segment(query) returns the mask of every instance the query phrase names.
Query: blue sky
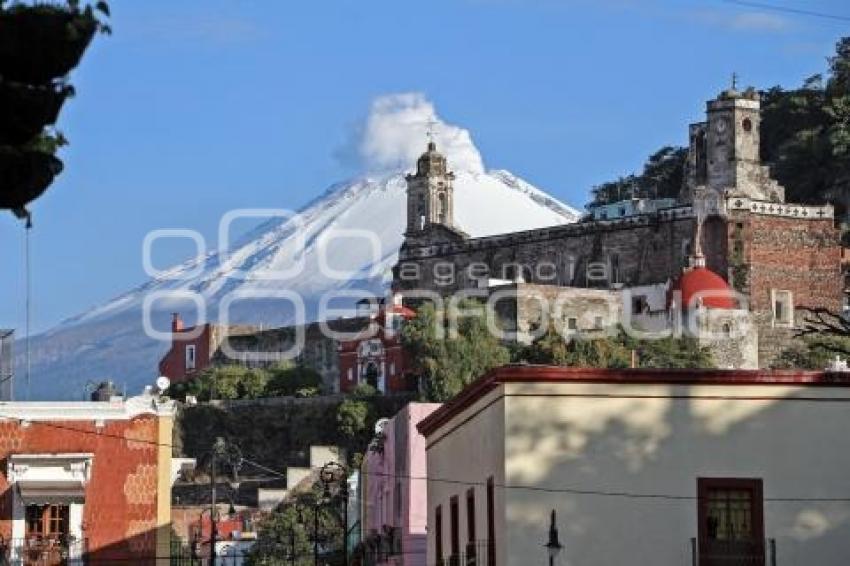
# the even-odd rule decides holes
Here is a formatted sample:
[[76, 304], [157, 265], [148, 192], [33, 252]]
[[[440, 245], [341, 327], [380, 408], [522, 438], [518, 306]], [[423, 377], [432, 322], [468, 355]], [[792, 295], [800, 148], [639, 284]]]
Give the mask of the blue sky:
[[[59, 125], [72, 144], [61, 152], [67, 168], [47, 194], [33, 206], [35, 226], [32, 236], [33, 327], [39, 331], [144, 281], [140, 243], [151, 229], [181, 227], [197, 230], [214, 242], [218, 219], [229, 209], [251, 207], [299, 207], [330, 184], [360, 172], [348, 145], [374, 97], [397, 92], [423, 92], [444, 120], [468, 128], [488, 167], [508, 169], [571, 205], [582, 206], [590, 186], [637, 169], [649, 153], [665, 144], [684, 144], [688, 123], [700, 119], [705, 101], [727, 85], [734, 70], [748, 86], [797, 85], [807, 76], [822, 71], [837, 39], [848, 30], [847, 23], [742, 7], [718, 0], [436, 0], [422, 3], [403, 0], [311, 0], [307, 2], [264, 0], [144, 1], [112, 0], [114, 36], [98, 38], [72, 79], [79, 95], [65, 105]], [[0, 214], [0, 326], [22, 327], [24, 322], [23, 229], [9, 213]], [[771, 1], [776, 4], [850, 16], [843, 1]], [[159, 250], [158, 264], [184, 260], [190, 248]]]

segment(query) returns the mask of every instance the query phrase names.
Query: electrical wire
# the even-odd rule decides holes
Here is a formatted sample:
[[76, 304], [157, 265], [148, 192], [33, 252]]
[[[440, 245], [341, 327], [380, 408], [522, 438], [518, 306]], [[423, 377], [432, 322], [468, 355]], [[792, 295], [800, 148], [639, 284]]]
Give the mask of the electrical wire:
[[764, 2], [744, 0], [722, 0], [724, 3], [745, 7], [761, 9], [775, 12], [834, 20], [844, 22], [850, 22], [850, 16], [841, 15], [822, 12], [805, 9], [782, 6]]
[[[647, 499], [681, 501], [686, 500], [699, 500], [698, 496], [657, 493], [643, 493], [624, 491], [596, 490], [573, 488], [555, 488], [515, 484], [492, 484], [497, 488], [507, 490], [520, 490], [553, 494], [565, 494], [595, 496], [616, 497], [635, 499]], [[103, 437], [173, 449], [174, 445], [170, 443], [161, 443], [144, 439], [135, 439], [115, 434], [82, 429], [44, 421], [28, 421], [33, 426], [40, 426]], [[414, 481], [424, 481], [430, 483], [441, 483], [466, 486], [487, 486], [487, 482], [452, 479], [448, 478], [369, 472], [364, 475], [374, 475], [384, 477]], [[765, 497], [764, 502], [850, 502], [850, 497]], [[242, 456], [242, 462], [263, 470], [280, 478], [285, 478], [286, 474]], [[0, 418], [19, 421], [23, 419], [0, 414]]]
[[[700, 496], [664, 493], [644, 493], [621, 490], [586, 489], [574, 487], [550, 487], [516, 484], [491, 484], [496, 488], [507, 490], [519, 490], [549, 494], [562, 494], [586, 496], [615, 497], [640, 500], [697, 501]], [[46, 421], [27, 421], [32, 426], [40, 426], [101, 437], [173, 449], [174, 445], [170, 443], [162, 443], [145, 439], [136, 439], [102, 431], [86, 430]], [[367, 472], [363, 475], [369, 475], [413, 481], [424, 481], [428, 483], [440, 483], [454, 485], [487, 487], [487, 481], [475, 481], [429, 476], [420, 476], [374, 472]], [[831, 502], [850, 503], [850, 496], [844, 497], [763, 497], [764, 502], [790, 503], [813, 502]], [[286, 478], [286, 474], [248, 458], [243, 455], [242, 462], [255, 467], [280, 478]], [[0, 418], [19, 422], [26, 419], [0, 414]]]
[[30, 342], [31, 324], [31, 296], [32, 292], [31, 255], [31, 247], [30, 238], [32, 227], [31, 217], [28, 212], [26, 217], [25, 228], [25, 373], [26, 399], [30, 400], [30, 386], [31, 364]]

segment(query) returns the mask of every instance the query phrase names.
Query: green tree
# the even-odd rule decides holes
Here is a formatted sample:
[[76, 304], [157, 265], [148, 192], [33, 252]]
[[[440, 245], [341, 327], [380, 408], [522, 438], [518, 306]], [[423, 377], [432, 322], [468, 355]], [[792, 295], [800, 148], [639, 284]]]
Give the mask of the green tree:
[[805, 336], [802, 342], [798, 342], [782, 352], [772, 366], [779, 369], [796, 369], [823, 370], [838, 356], [845, 360], [850, 353], [850, 337], [815, 335]]
[[320, 393], [322, 385], [322, 376], [313, 369], [300, 365], [296, 365], [291, 362], [282, 362], [268, 369], [269, 377], [266, 388], [265, 395], [270, 397], [283, 396], [305, 396], [306, 392]]
[[475, 301], [465, 300], [458, 303], [458, 311], [464, 315], [458, 316], [456, 332], [449, 331], [445, 313], [438, 311], [429, 303], [423, 305], [417, 312], [417, 316], [406, 324], [402, 331], [402, 341], [415, 363], [422, 378], [425, 397], [430, 401], [443, 402], [452, 398], [465, 386], [491, 369], [510, 362], [510, 352], [488, 328], [484, 306]]
[[368, 401], [353, 398], [344, 400], [338, 407], [336, 416], [338, 432], [349, 439], [355, 439], [369, 432], [370, 408]]
[[173, 385], [169, 390], [168, 394], [173, 397], [184, 400], [187, 395], [192, 395], [201, 401], [208, 401], [212, 399], [230, 400], [241, 399], [253, 399], [265, 396], [266, 388], [270, 377], [266, 370], [259, 368], [253, 368], [237, 365], [224, 365], [209, 368], [205, 370], [198, 376], [190, 381]]
[[338, 510], [342, 505], [338, 495], [328, 500], [323, 499], [322, 486], [317, 482], [312, 491], [295, 496], [262, 519], [259, 525], [257, 541], [248, 554], [247, 563], [251, 566], [288, 566], [293, 563], [299, 566], [310, 566], [314, 564], [314, 532], [317, 525], [321, 563], [335, 566], [343, 564], [342, 548], [343, 540], [342, 520]]
[[548, 331], [520, 353], [520, 359], [533, 363], [578, 367], [605, 368], [627, 368], [631, 366], [633, 353], [639, 368], [710, 368], [714, 365], [709, 349], [700, 346], [696, 340], [688, 337], [637, 341], [621, 331], [614, 336], [582, 338], [567, 340], [551, 326]]

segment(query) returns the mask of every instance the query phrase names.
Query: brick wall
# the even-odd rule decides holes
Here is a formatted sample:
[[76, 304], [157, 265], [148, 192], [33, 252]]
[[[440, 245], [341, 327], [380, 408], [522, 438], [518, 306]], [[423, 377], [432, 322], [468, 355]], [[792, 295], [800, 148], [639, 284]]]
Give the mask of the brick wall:
[[[188, 380], [210, 365], [211, 353], [213, 325], [205, 324], [200, 331], [198, 336], [194, 338], [187, 338], [198, 330], [194, 327], [172, 333], [172, 345], [169, 351], [164, 355], [159, 364], [160, 375], [167, 376], [171, 381], [176, 383]], [[196, 349], [195, 356], [195, 369], [191, 370], [186, 370], [186, 349], [187, 345], [194, 345]]]
[[[8, 462], [8, 457], [13, 454], [78, 453], [93, 453], [91, 479], [86, 487], [83, 517], [84, 536], [88, 543], [90, 562], [97, 563], [106, 560], [131, 560], [133, 564], [152, 564], [156, 555], [158, 487], [158, 421], [155, 416], [147, 415], [127, 420], [106, 422], [99, 429], [93, 421], [53, 422], [32, 422], [26, 426], [12, 420], [0, 422], [0, 457]], [[4, 473], [0, 478], [0, 534], [7, 540], [13, 535], [11, 517], [13, 501], [12, 489]]]

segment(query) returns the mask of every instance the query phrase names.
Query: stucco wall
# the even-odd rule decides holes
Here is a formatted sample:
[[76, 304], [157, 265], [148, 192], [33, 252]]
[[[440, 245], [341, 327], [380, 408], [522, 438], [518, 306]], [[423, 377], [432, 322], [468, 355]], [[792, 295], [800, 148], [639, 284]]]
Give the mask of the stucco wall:
[[[481, 540], [487, 539], [486, 481], [492, 476], [496, 486], [504, 485], [505, 431], [505, 404], [495, 390], [475, 402], [468, 411], [446, 424], [440, 432], [428, 438], [427, 464], [429, 481], [428, 488], [428, 565], [434, 564], [436, 556], [435, 535], [435, 510], [438, 504], [442, 506], [443, 536], [443, 552], [446, 559], [450, 553], [450, 520], [449, 507], [451, 497], [457, 496], [460, 507], [460, 523], [459, 528], [461, 552], [468, 539], [465, 510], [466, 493], [469, 488], [475, 489], [476, 527], [476, 539]], [[497, 487], [495, 491], [496, 564], [506, 565], [507, 549], [505, 537], [505, 492]], [[509, 562], [519, 564], [523, 562]]]
[[[0, 459], [7, 461], [11, 454], [93, 453], [91, 478], [85, 489], [85, 502], [83, 508], [83, 536], [87, 541], [90, 560], [95, 562], [102, 560], [130, 560], [136, 564], [152, 564], [158, 548], [167, 552], [170, 529], [170, 465], [171, 419], [145, 415], [126, 420], [106, 420], [100, 427], [93, 421], [69, 421], [33, 422], [24, 425], [16, 421], [0, 422]], [[0, 478], [0, 533], [6, 540], [12, 536], [12, 521], [13, 489], [4, 473]], [[157, 445], [166, 441], [165, 447]]]
[[[637, 494], [665, 494], [695, 498], [697, 477], [761, 478], [764, 483], [765, 536], [776, 539], [779, 564], [844, 565], [850, 550], [850, 503], [766, 501], [772, 498], [847, 498], [846, 474], [850, 466], [850, 443], [844, 429], [850, 415], [847, 389], [776, 386], [699, 386], [574, 384], [509, 384], [505, 386], [505, 471], [507, 484]], [[509, 556], [501, 564], [517, 564], [538, 556], [542, 561], [550, 509], [556, 509], [564, 551], [561, 564], [582, 566], [624, 564], [682, 565], [690, 562], [689, 538], [697, 536], [697, 501], [693, 500], [637, 498], [569, 493], [544, 493], [510, 488], [505, 497]], [[460, 461], [457, 444], [446, 442], [434, 448], [435, 461], [446, 464]], [[457, 465], [433, 470], [434, 475], [455, 476], [461, 472]]]

